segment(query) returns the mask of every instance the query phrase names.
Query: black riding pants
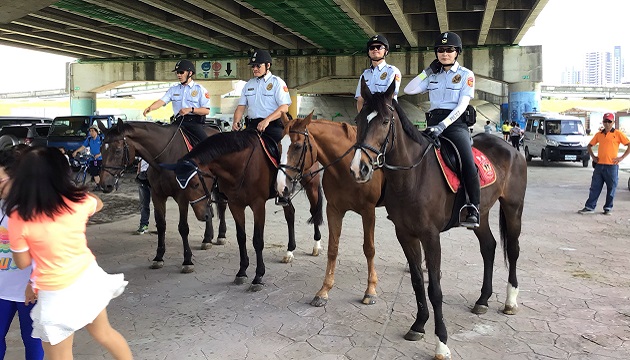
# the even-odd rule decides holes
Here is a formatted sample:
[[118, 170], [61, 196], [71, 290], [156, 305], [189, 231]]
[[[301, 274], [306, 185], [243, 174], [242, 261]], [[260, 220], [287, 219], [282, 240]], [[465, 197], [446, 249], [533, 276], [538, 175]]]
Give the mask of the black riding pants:
[[460, 118], [444, 130], [442, 135], [452, 141], [455, 145], [460, 155], [462, 166], [462, 179], [467, 193], [471, 204], [480, 205], [480, 186], [478, 172], [474, 162], [471, 144], [470, 141], [470, 133], [468, 128]]
[[182, 123], [182, 126], [186, 128], [197, 140], [196, 144], [197, 143], [199, 143], [204, 140], [207, 136], [203, 126], [199, 123], [191, 121], [186, 121], [185, 119]]
[[[269, 135], [277, 144], [282, 139], [283, 127], [280, 119], [277, 119], [270, 122], [266, 128], [263, 133]], [[265, 119], [259, 118], [249, 119], [249, 117], [246, 121], [246, 127], [249, 129], [256, 129], [259, 123]]]

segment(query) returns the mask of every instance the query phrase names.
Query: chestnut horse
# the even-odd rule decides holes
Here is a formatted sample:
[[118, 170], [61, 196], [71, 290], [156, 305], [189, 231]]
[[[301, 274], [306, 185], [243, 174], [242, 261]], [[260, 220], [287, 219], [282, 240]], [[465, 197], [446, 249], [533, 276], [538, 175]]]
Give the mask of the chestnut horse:
[[322, 184], [327, 201], [326, 210], [329, 231], [327, 268], [322, 286], [310, 304], [314, 306], [324, 306], [328, 300], [328, 293], [334, 285], [334, 278], [343, 219], [347, 211], [353, 211], [362, 216], [363, 228], [363, 250], [367, 261], [368, 273], [367, 287], [362, 302], [368, 305], [376, 303], [376, 288], [378, 280], [374, 264], [375, 249], [374, 244], [375, 210], [381, 196], [384, 179], [380, 171], [374, 174], [372, 181], [362, 184], [355, 182], [348, 170], [351, 159], [350, 153], [356, 141], [356, 126], [324, 120], [312, 120], [312, 113], [305, 118], [292, 120], [284, 119], [285, 123], [284, 136], [281, 141], [281, 163], [277, 178], [277, 189], [279, 193], [292, 194], [296, 189], [295, 185], [304, 176], [308, 176], [311, 167], [318, 162], [323, 165]]
[[[253, 213], [254, 223], [253, 245], [256, 255], [256, 274], [250, 287], [251, 291], [260, 291], [264, 284], [262, 280], [265, 273], [265, 267], [262, 254], [264, 243], [265, 205], [268, 199], [275, 197], [274, 185], [277, 169], [267, 157], [262, 147], [258, 133], [250, 130], [217, 134], [203, 141], [174, 165], [175, 174], [188, 199], [192, 201], [204, 196], [209, 196], [209, 189], [204, 180], [211, 179], [227, 198], [229, 208], [235, 221], [240, 258], [240, 267], [235, 279], [235, 284], [243, 284], [247, 277], [246, 273], [249, 263], [246, 246], [245, 219], [245, 208], [250, 207]], [[314, 255], [318, 256], [321, 236], [319, 226], [323, 223], [322, 208], [323, 195], [320, 183], [320, 176], [316, 175], [312, 179], [306, 179], [303, 183], [311, 205], [310, 211], [312, 216], [308, 221], [314, 225], [315, 241]], [[295, 209], [290, 200], [288, 205], [283, 207], [288, 226], [289, 244], [283, 262], [290, 262], [293, 258], [293, 252], [296, 248], [294, 226]], [[206, 209], [194, 204], [193, 209], [199, 219], [204, 218]]]
[[[126, 168], [132, 164], [136, 156], [140, 156], [150, 164], [147, 174], [151, 189], [151, 193], [154, 209], [154, 215], [158, 236], [158, 243], [156, 255], [150, 268], [154, 269], [163, 268], [163, 258], [166, 248], [165, 242], [166, 220], [166, 201], [170, 196], [178, 203], [179, 211], [179, 218], [178, 229], [182, 239], [184, 251], [184, 261], [182, 265], [182, 273], [189, 273], [194, 271], [194, 265], [192, 261], [192, 252], [188, 240], [189, 228], [187, 220], [188, 212], [188, 201], [172, 175], [167, 170], [160, 168], [159, 163], [166, 162], [173, 162], [189, 152], [178, 125], [163, 126], [152, 122], [141, 121], [124, 123], [119, 120], [116, 126], [105, 130], [106, 134], [102, 147], [102, 168], [100, 174], [100, 184], [105, 193], [113, 191], [118, 180]], [[226, 203], [218, 201], [217, 206], [219, 218], [219, 232], [216, 244], [225, 244], [226, 223], [225, 218]], [[207, 249], [211, 247], [214, 234], [212, 219], [208, 217], [201, 249]], [[205, 129], [208, 135], [213, 135], [220, 132], [216, 129], [209, 127]]]
[[[440, 233], [450, 227], [456, 196], [446, 185], [437, 159], [433, 152], [433, 142], [416, 129], [393, 99], [394, 83], [385, 92], [372, 94], [363, 79], [360, 91], [366, 103], [357, 117], [358, 133], [355, 153], [350, 168], [357, 182], [363, 183], [371, 180], [376, 168], [382, 167], [387, 184], [384, 199], [389, 218], [393, 221], [399, 242], [409, 263], [412, 283], [418, 306], [415, 323], [404, 337], [408, 340], [420, 340], [424, 335], [424, 326], [429, 317], [421, 268], [422, 248], [425, 253], [428, 272], [428, 296], [434, 309], [435, 333], [439, 340], [436, 346], [435, 357], [439, 359], [450, 359], [450, 351], [446, 345], [447, 333], [442, 311], [442, 292], [440, 282], [441, 252]], [[527, 179], [527, 165], [524, 157], [499, 137], [486, 134], [480, 134], [474, 137], [474, 147], [480, 150], [490, 159], [496, 173], [496, 181], [481, 190], [480, 225], [474, 232], [479, 241], [484, 264], [484, 276], [481, 294], [473, 309], [475, 313], [487, 312], [487, 299], [492, 295], [492, 275], [496, 241], [489, 227], [489, 212], [498, 199], [500, 204], [499, 223], [504, 256], [509, 266], [507, 296], [503, 312], [507, 314], [514, 314], [517, 309], [518, 283], [516, 273], [516, 265], [519, 254], [519, 240]]]

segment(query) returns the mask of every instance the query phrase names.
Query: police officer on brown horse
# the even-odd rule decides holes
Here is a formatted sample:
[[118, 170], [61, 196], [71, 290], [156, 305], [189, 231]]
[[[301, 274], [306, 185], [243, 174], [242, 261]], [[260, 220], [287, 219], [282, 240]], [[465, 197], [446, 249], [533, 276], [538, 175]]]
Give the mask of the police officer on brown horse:
[[205, 122], [205, 118], [209, 113], [210, 104], [209, 95], [206, 89], [202, 86], [193, 81], [192, 77], [195, 73], [195, 66], [191, 61], [183, 59], [177, 62], [173, 71], [176, 72], [179, 84], [173, 86], [167, 91], [163, 97], [157, 100], [144, 110], [143, 115], [146, 116], [149, 112], [157, 109], [171, 102], [175, 120], [181, 123], [199, 142], [207, 137], [207, 135], [202, 126]]

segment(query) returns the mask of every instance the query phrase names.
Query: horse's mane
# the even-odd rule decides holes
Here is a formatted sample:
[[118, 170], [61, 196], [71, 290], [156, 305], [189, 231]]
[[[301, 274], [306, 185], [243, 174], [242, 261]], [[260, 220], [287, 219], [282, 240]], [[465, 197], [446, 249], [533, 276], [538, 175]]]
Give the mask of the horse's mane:
[[219, 133], [207, 138], [193, 148], [194, 149], [182, 158], [186, 159], [190, 159], [194, 158], [199, 160], [199, 163], [208, 163], [223, 155], [240, 151], [244, 149], [251, 148], [255, 143], [257, 136], [254, 131], [240, 131], [236, 132], [231, 132]]
[[[422, 144], [426, 140], [422, 138], [422, 134], [418, 130], [412, 123], [402, 108], [396, 100], [392, 100], [392, 104], [397, 112], [404, 132], [417, 143]], [[369, 102], [366, 102], [364, 107], [359, 115], [362, 113], [368, 114], [374, 111], [380, 114], [391, 112], [387, 107], [389, 99], [385, 97], [385, 93], [377, 92], [372, 94]], [[367, 121], [366, 116], [360, 116], [359, 121]], [[369, 126], [365, 126], [361, 129], [366, 132]], [[361, 134], [361, 138], [365, 138], [365, 134]]]
[[421, 144], [427, 139], [423, 139], [422, 134], [413, 124], [408, 117], [398, 102], [394, 99], [394, 105], [402, 126], [404, 132], [412, 139], [417, 143]]

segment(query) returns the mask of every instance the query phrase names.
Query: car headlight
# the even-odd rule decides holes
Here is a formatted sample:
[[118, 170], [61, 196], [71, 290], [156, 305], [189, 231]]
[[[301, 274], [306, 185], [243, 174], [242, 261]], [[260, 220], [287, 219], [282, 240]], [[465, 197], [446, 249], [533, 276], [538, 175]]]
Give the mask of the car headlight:
[[547, 139], [546, 141], [546, 145], [549, 146], [556, 147], [558, 146], [558, 142], [554, 140]]

